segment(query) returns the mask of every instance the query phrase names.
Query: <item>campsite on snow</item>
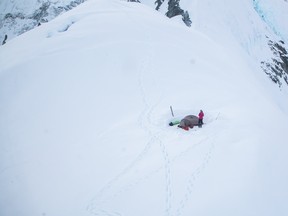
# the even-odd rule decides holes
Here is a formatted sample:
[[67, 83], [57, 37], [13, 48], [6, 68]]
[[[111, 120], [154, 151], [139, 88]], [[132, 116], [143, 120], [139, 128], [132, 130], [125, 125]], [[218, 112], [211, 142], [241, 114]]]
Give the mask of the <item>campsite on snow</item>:
[[[12, 0], [0, 0], [0, 112], [0, 216], [189, 216], [193, 215], [206, 216], [283, 216], [288, 214], [287, 132], [288, 128], [288, 30], [287, 26], [288, 4], [287, 0], [244, 0], [240, 1], [212, 0], [166, 0], [162, 1], [150, 0], [131, 1], [117, 0]], [[171, 9], [172, 2], [177, 12]]]

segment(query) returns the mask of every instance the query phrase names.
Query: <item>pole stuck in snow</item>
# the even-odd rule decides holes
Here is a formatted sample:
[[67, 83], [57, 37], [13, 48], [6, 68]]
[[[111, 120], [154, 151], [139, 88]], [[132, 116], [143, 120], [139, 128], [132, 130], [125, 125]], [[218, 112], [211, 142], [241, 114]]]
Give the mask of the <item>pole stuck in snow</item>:
[[174, 115], [173, 110], [171, 105], [170, 107], [171, 113], [174, 118]]

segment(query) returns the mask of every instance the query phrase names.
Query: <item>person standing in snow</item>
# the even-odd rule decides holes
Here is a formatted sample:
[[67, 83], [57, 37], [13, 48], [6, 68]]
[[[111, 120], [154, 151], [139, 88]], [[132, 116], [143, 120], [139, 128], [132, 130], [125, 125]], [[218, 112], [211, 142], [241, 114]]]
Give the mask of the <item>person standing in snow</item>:
[[6, 41], [8, 37], [6, 34], [2, 43], [2, 45], [6, 44]]
[[201, 109], [198, 115], [198, 126], [201, 127], [202, 127], [203, 123], [204, 113]]

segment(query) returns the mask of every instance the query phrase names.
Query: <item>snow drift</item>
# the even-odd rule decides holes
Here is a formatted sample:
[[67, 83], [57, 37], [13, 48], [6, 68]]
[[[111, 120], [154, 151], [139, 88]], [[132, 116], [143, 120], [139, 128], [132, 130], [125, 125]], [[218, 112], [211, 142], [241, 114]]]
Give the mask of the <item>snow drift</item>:
[[[90, 0], [50, 22], [20, 36], [0, 48], [0, 148], [0, 215], [22, 216], [50, 215], [56, 216], [103, 215], [164, 215], [168, 216], [189, 215], [285, 215], [288, 211], [286, 201], [288, 197], [286, 163], [287, 144], [286, 140], [288, 104], [285, 90], [280, 92], [269, 82], [255, 73], [242, 52], [231, 52], [221, 44], [201, 33], [183, 26], [141, 4], [110, 0]], [[201, 108], [205, 113], [203, 129], [194, 128], [188, 132], [168, 125], [169, 121], [182, 118], [186, 114], [197, 114]], [[174, 107], [175, 118], [171, 116], [169, 105]]]

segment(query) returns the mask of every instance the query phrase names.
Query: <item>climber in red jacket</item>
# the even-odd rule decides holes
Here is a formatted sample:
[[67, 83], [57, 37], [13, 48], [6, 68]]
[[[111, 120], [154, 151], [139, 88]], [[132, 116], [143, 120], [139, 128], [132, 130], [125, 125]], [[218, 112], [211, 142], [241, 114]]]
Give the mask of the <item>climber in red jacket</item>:
[[203, 123], [203, 121], [204, 113], [201, 109], [198, 115], [198, 126], [201, 127], [202, 127]]

